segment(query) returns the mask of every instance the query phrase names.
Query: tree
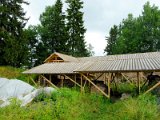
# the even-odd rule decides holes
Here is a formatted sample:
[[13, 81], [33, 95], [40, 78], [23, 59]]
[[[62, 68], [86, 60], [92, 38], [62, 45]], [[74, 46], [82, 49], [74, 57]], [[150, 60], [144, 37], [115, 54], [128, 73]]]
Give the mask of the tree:
[[0, 63], [2, 65], [9, 65], [17, 67], [19, 67], [26, 62], [27, 41], [27, 39], [25, 39], [25, 34], [24, 36], [23, 29], [28, 19], [25, 18], [25, 13], [21, 5], [24, 4], [28, 4], [28, 3], [22, 0], [3, 0], [1, 1], [0, 2], [0, 10], [1, 8], [0, 16], [1, 20], [0, 21], [0, 54], [1, 58]]
[[[127, 19], [124, 19], [120, 24], [118, 28], [118, 32], [119, 31], [117, 35], [116, 41], [114, 41], [114, 46], [111, 39], [114, 36], [110, 33], [107, 46], [105, 50], [109, 54], [123, 54], [130, 53], [145, 52], [149, 52], [158, 51], [160, 48], [160, 10], [155, 5], [151, 6], [148, 1], [144, 6], [142, 13], [143, 14], [136, 18], [135, 18], [131, 15], [133, 14], [129, 14]], [[112, 27], [110, 31], [114, 30], [112, 29]]]
[[94, 47], [90, 44], [88, 44], [87, 49], [89, 57], [90, 56], [94, 56], [95, 52], [93, 51]]
[[156, 51], [160, 49], [158, 46], [160, 46], [160, 41], [159, 43], [160, 39], [160, 11], [154, 4], [152, 7], [148, 1], [144, 6], [143, 9], [142, 14], [143, 15], [139, 17], [139, 22], [141, 26], [140, 33], [141, 31], [141, 45], [140, 47], [142, 52], [149, 52]]
[[25, 29], [24, 33], [25, 31], [26, 38], [28, 41], [28, 58], [27, 56], [28, 60], [27, 58], [28, 63], [27, 61], [27, 66], [30, 68], [34, 66], [36, 58], [37, 57], [36, 50], [38, 43], [38, 33], [37, 26], [31, 26], [31, 25], [26, 29]]
[[83, 23], [84, 25], [83, 16], [83, 12], [81, 12], [81, 10], [83, 7], [83, 2], [79, 0], [66, 0], [66, 2], [68, 5], [68, 7], [66, 11], [67, 13], [67, 17], [66, 15], [67, 21], [67, 28], [69, 36], [68, 43], [68, 47], [70, 48], [69, 53], [70, 55], [75, 56], [80, 56], [78, 57], [85, 56], [89, 56], [89, 52], [88, 52], [86, 47], [86, 43], [84, 39], [84, 35], [86, 31], [86, 28], [85, 30]]
[[[63, 12], [62, 11], [63, 4], [62, 4], [61, 0], [57, 0], [55, 4], [55, 5], [50, 6], [46, 7], [45, 12], [43, 12], [40, 16], [40, 20], [41, 24], [38, 28], [39, 33], [41, 42], [40, 43], [38, 47], [40, 55], [37, 60], [39, 60], [35, 63], [42, 63], [48, 55], [56, 51], [57, 52], [66, 53], [68, 52], [67, 41], [68, 36], [65, 23], [65, 16]], [[43, 54], [41, 54], [39, 50], [41, 50], [43, 51]], [[45, 49], [40, 49], [40, 47], [44, 48]], [[44, 52], [45, 50], [45, 54]]]
[[117, 40], [118, 30], [118, 28], [115, 24], [111, 29], [109, 33], [109, 37], [106, 37], [107, 43], [107, 45], [104, 51], [109, 55], [111, 55], [115, 53], [114, 49], [115, 50], [114, 48]]

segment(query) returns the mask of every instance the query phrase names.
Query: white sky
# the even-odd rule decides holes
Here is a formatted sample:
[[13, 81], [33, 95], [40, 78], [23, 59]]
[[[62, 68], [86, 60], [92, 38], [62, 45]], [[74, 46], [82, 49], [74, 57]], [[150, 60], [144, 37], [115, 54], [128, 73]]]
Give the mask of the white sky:
[[[104, 50], [107, 44], [105, 38], [109, 33], [110, 28], [115, 24], [118, 25], [122, 20], [122, 19], [126, 18], [129, 13], [131, 13], [135, 16], [136, 16], [140, 15], [143, 9], [143, 5], [148, 1], [146, 0], [83, 0], [84, 4], [84, 7], [82, 11], [84, 11], [84, 23], [85, 27], [87, 30], [85, 37], [86, 42], [91, 44], [94, 48], [95, 56], [103, 56], [104, 54]], [[24, 6], [24, 10], [28, 13], [26, 13], [27, 17], [31, 17], [30, 18], [27, 25], [35, 25], [40, 23], [39, 21], [39, 17], [42, 12], [44, 12], [46, 6], [55, 4], [55, 0], [26, 0], [31, 4], [27, 6]], [[149, 0], [151, 5], [156, 4], [154, 5], [159, 6], [159, 10], [160, 8], [160, 0]], [[64, 4], [64, 10], [66, 9], [66, 5]], [[65, 0], [62, 0], [63, 4]]]

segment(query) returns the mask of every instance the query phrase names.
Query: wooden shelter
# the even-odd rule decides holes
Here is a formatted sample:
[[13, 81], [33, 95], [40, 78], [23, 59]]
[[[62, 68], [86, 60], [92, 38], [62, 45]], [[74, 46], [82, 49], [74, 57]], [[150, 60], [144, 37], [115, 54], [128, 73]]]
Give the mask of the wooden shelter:
[[[129, 72], [133, 72], [137, 73], [137, 86], [140, 93], [141, 87], [140, 79], [143, 77], [141, 73], [144, 72], [151, 72], [160, 71], [160, 52], [139, 53], [135, 54], [112, 55], [105, 56], [89, 57], [82, 57], [78, 58], [55, 52], [55, 53], [51, 54], [44, 62], [44, 64], [40, 65], [29, 70], [22, 72], [25, 74], [37, 74], [41, 77], [38, 79], [42, 79], [47, 81], [51, 83], [52, 75], [56, 75], [57, 77], [61, 79], [61, 86], [63, 86], [64, 79], [65, 80], [69, 80], [73, 82], [73, 83], [81, 88], [81, 91], [83, 91], [85, 86], [87, 83], [91, 84], [97, 89], [105, 96], [108, 98], [110, 98], [111, 81], [119, 74], [121, 74], [125, 77], [122, 73]], [[108, 88], [107, 93], [106, 93], [99, 88], [93, 81], [99, 79], [99, 78], [103, 79], [104, 83], [107, 84]], [[157, 84], [147, 91], [148, 92], [159, 85], [160, 83], [157, 83]], [[48, 78], [45, 77], [45, 75], [48, 75]], [[80, 83], [77, 82], [77, 80], [80, 80]], [[51, 85], [55, 87], [57, 86], [53, 85]]]

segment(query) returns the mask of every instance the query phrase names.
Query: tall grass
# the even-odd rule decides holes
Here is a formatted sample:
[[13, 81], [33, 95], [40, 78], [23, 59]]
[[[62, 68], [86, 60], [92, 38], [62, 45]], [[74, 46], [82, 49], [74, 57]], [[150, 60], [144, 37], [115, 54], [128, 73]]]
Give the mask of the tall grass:
[[[79, 91], [69, 89], [65, 88], [61, 88], [57, 92], [53, 92], [51, 96], [44, 95], [40, 94], [40, 96], [35, 99], [32, 103], [25, 107], [19, 107], [19, 104], [15, 103], [15, 102], [9, 106], [8, 106], [4, 108], [0, 108], [0, 120], [6, 119], [7, 120], [14, 120], [12, 119], [21, 120], [32, 120], [30, 119], [39, 120], [92, 120], [159, 120], [158, 115], [159, 115], [157, 106], [156, 99], [154, 96], [150, 95], [140, 95], [139, 97], [131, 98], [122, 101], [122, 100], [115, 103], [102, 96], [95, 94], [80, 93]], [[42, 98], [43, 95], [43, 100]]]

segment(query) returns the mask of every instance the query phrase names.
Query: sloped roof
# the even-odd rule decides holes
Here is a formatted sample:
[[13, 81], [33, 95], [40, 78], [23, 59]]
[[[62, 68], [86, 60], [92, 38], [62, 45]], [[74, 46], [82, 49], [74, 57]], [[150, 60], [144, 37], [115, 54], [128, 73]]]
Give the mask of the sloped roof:
[[89, 63], [83, 62], [64, 62], [58, 63], [55, 62], [51, 63], [45, 63], [36, 67], [33, 68], [29, 70], [22, 72], [25, 74], [75, 74], [74, 70], [82, 66], [84, 66], [88, 64]]
[[87, 57], [83, 57], [77, 59], [80, 61], [100, 61], [113, 60], [128, 59], [138, 59], [143, 58], [141, 59], [146, 58], [155, 58], [160, 56], [160, 52], [149, 52], [145, 53], [142, 53], [128, 54], [112, 55], [103, 56], [99, 56]]
[[89, 65], [83, 66], [75, 70], [77, 72], [127, 72], [144, 71], [160, 71], [160, 57], [156, 57], [158, 58], [140, 58], [124, 59], [119, 59], [103, 61], [94, 61]]
[[75, 62], [76, 61], [77, 63], [78, 59], [72, 56], [67, 55], [60, 53], [56, 52], [52, 54], [43, 62], [46, 62], [50, 59], [52, 59], [52, 56], [57, 55], [58, 56], [66, 62]]
[[61, 73], [68, 74], [73, 74], [77, 72], [124, 72], [143, 71], [160, 71], [160, 52], [150, 52], [148, 53], [144, 53], [116, 55], [103, 56], [93, 57], [87, 57], [77, 58], [58, 53], [55, 53], [59, 56], [60, 56], [69, 61], [70, 59], [70, 62], [54, 63], [46, 63], [39, 66], [33, 68], [29, 70], [24, 72], [24, 73], [31, 74], [63, 74]]

